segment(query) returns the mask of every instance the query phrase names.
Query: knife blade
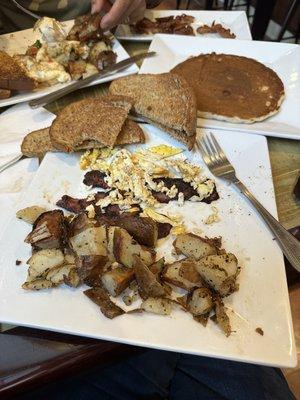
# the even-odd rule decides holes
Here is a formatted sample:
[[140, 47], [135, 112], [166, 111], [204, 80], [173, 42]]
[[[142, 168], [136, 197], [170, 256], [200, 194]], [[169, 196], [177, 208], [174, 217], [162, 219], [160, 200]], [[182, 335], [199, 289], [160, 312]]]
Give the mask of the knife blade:
[[74, 82], [69, 85], [54, 92], [45, 95], [37, 99], [29, 101], [29, 105], [33, 108], [37, 108], [45, 105], [60, 98], [65, 95], [75, 91], [90, 83], [99, 78], [103, 78], [108, 76], [115, 72], [118, 72], [130, 66], [136, 62], [140, 60], [154, 56], [157, 52], [145, 52], [133, 56], [123, 60], [115, 64], [100, 72], [78, 81]]

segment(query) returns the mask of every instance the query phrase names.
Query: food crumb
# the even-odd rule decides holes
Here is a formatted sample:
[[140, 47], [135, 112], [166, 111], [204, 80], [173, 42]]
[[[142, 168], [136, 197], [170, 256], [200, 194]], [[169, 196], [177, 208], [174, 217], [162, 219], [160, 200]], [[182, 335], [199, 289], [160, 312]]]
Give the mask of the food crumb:
[[264, 330], [263, 332], [262, 328], [258, 327], [255, 329], [256, 332], [262, 336], [264, 335]]
[[15, 263], [17, 265], [21, 265], [22, 263], [22, 261], [17, 259]]
[[220, 221], [220, 217], [218, 213], [219, 212], [217, 208], [217, 207], [212, 206], [211, 208], [212, 210], [212, 214], [209, 215], [203, 223], [209, 225]]

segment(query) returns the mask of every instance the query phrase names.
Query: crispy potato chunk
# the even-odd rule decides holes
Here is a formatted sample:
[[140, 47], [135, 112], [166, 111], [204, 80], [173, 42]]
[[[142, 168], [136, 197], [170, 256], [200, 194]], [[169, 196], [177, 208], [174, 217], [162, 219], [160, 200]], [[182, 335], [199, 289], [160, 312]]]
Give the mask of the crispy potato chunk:
[[124, 314], [124, 310], [123, 310], [110, 300], [108, 293], [102, 288], [100, 287], [96, 287], [98, 288], [92, 288], [87, 290], [83, 292], [87, 297], [100, 307], [101, 312], [107, 317], [107, 318], [112, 319], [120, 315]]
[[75, 253], [79, 256], [83, 256], [87, 255], [92, 256], [92, 255], [107, 256], [107, 250], [106, 229], [105, 225], [98, 227], [91, 227], [86, 229], [74, 236], [69, 239], [71, 247]]
[[191, 257], [197, 260], [202, 258], [213, 254], [217, 254], [218, 248], [217, 246], [218, 242], [214, 239], [209, 239], [198, 236], [191, 233], [187, 233], [189, 234], [184, 234], [178, 235], [176, 239], [173, 244], [176, 250], [179, 254], [183, 254], [187, 257]]
[[180, 287], [186, 290], [190, 290], [195, 287], [203, 287], [203, 280], [198, 272], [197, 273], [196, 267], [197, 261], [190, 259], [185, 259], [165, 266], [162, 273], [162, 280], [169, 283], [173, 284], [175, 286]]
[[32, 281], [26, 281], [22, 286], [23, 289], [28, 290], [36, 290], [47, 289], [55, 286], [56, 285], [52, 282], [48, 280], [40, 278]]
[[63, 280], [65, 284], [71, 287], [73, 287], [75, 288], [79, 286], [81, 282], [80, 278], [77, 271], [76, 267], [72, 267], [74, 268], [71, 268], [68, 275], [64, 275]]
[[118, 267], [114, 269], [107, 272], [102, 275], [101, 279], [102, 283], [105, 288], [109, 293], [111, 295], [115, 297], [121, 294], [129, 285], [133, 281], [135, 277], [133, 269]]
[[151, 265], [155, 260], [155, 252], [150, 249], [140, 245], [131, 237], [127, 231], [119, 227], [115, 227], [114, 232], [114, 242], [113, 251], [116, 261], [128, 268], [132, 268], [133, 264], [133, 259], [134, 255], [139, 255], [142, 261], [147, 265]]
[[66, 232], [66, 228], [64, 216], [63, 212], [60, 210], [55, 210], [51, 211], [47, 211], [41, 214], [36, 220], [33, 225], [33, 229], [27, 236], [25, 239], [25, 243], [30, 243], [34, 248], [47, 249], [58, 248], [62, 248], [65, 242]]
[[229, 253], [228, 254], [212, 255], [203, 258], [197, 262], [196, 269], [201, 276], [206, 282], [210, 286], [217, 292], [222, 296], [228, 295], [237, 289], [236, 279], [239, 272], [238, 263], [237, 258], [233, 254]]
[[156, 277], [149, 269], [145, 263], [137, 255], [133, 255], [133, 268], [136, 279], [138, 284], [140, 296], [144, 299], [146, 299], [149, 297], [164, 297], [166, 294], [166, 292], [162, 285], [159, 283]]
[[64, 277], [69, 275], [71, 269], [74, 268], [74, 265], [70, 264], [68, 265], [58, 266], [50, 269], [50, 270], [46, 275], [46, 279], [50, 281], [56, 285], [60, 284], [64, 282]]
[[55, 267], [59, 267], [63, 265], [64, 261], [64, 256], [62, 251], [57, 249], [43, 249], [33, 254], [27, 262], [29, 264], [27, 281], [32, 281], [38, 278], [43, 277], [49, 272], [49, 270]]
[[43, 213], [47, 211], [45, 208], [39, 206], [33, 205], [35, 206], [30, 206], [17, 211], [16, 216], [18, 218], [30, 224], [33, 224], [39, 216]]
[[158, 276], [162, 272], [164, 265], [165, 261], [164, 257], [160, 258], [160, 259], [149, 266], [149, 270], [155, 275]]
[[130, 215], [126, 214], [120, 216], [119, 226], [126, 230], [139, 244], [151, 247], [153, 247], [156, 245], [158, 236], [158, 228], [157, 224], [153, 219], [146, 217], [141, 217], [137, 215]]
[[203, 288], [198, 288], [193, 291], [187, 304], [188, 308], [188, 309], [194, 316], [198, 316], [203, 315], [208, 313], [212, 310], [213, 306], [213, 301], [211, 292], [208, 288], [202, 287]]
[[227, 337], [231, 334], [231, 327], [230, 320], [226, 312], [226, 309], [221, 298], [218, 295], [215, 300], [214, 307], [215, 305], [215, 315], [213, 319], [220, 327]]
[[169, 299], [159, 298], [149, 297], [149, 298], [143, 301], [141, 305], [141, 309], [147, 312], [163, 315], [170, 315], [172, 310], [172, 303]]

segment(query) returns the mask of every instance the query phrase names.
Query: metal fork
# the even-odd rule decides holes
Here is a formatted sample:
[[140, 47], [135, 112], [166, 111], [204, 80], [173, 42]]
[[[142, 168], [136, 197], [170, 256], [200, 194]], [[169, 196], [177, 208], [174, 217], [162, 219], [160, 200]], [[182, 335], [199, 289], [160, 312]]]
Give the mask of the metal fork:
[[205, 163], [209, 169], [215, 176], [226, 180], [235, 185], [251, 203], [264, 220], [274, 235], [284, 254], [295, 269], [300, 273], [300, 242], [283, 227], [263, 206], [237, 177], [234, 168], [226, 156], [213, 134], [203, 135], [201, 139], [197, 139], [197, 143], [199, 147]]

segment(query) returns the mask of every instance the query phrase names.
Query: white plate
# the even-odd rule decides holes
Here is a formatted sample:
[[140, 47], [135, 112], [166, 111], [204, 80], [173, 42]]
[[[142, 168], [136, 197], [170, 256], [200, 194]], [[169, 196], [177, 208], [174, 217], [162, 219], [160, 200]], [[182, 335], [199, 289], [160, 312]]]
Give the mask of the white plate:
[[167, 72], [179, 63], [185, 60], [189, 57], [198, 55], [202, 53], [209, 53], [213, 52], [238, 55], [253, 58], [271, 68], [276, 72], [283, 82], [285, 89], [286, 97], [278, 113], [264, 121], [251, 124], [235, 124], [223, 121], [208, 119], [198, 119], [198, 125], [206, 128], [221, 129], [260, 134], [264, 135], [294, 139], [300, 140], [300, 46], [295, 44], [288, 44], [267, 42], [251, 41], [244, 41], [220, 39], [208, 39], [200, 42], [197, 38], [167, 35], [156, 35], [149, 49], [157, 52], [157, 56], [144, 61], [139, 73], [158, 73]]
[[[192, 25], [195, 31], [200, 26], [204, 24], [211, 25], [214, 21], [217, 23], [221, 23], [224, 27], [228, 28], [236, 35], [236, 39], [247, 40], [251, 40], [252, 38], [246, 14], [244, 11], [201, 11], [179, 10], [146, 10], [145, 15], [148, 18], [152, 20], [156, 18], [174, 15], [174, 16], [183, 14], [195, 16], [195, 21]], [[142, 41], [147, 42], [153, 39], [154, 35], [138, 34], [132, 33], [128, 25], [119, 25], [115, 33], [117, 38], [121, 40], [136, 41]], [[198, 33], [197, 37], [202, 38], [215, 37], [219, 37], [217, 34], [211, 34], [199, 35]]]
[[[74, 289], [64, 286], [56, 289], [31, 292], [20, 288], [26, 277], [26, 261], [30, 255], [30, 247], [24, 243], [24, 238], [31, 228], [25, 223], [14, 218], [3, 236], [0, 246], [0, 321], [15, 324], [154, 348], [270, 365], [294, 367], [296, 363], [294, 339], [284, 265], [281, 251], [264, 224], [247, 203], [229, 186], [217, 179], [217, 186], [221, 199], [213, 204], [220, 210], [221, 222], [211, 225], [204, 225], [202, 221], [211, 213], [211, 206], [201, 203], [188, 202], [181, 208], [171, 204], [162, 206], [162, 210], [183, 214], [189, 230], [202, 229], [203, 235], [212, 236], [222, 235], [226, 250], [236, 253], [242, 267], [239, 279], [240, 290], [224, 301], [230, 309], [230, 316], [234, 332], [228, 339], [211, 320], [205, 328], [181, 310], [174, 310], [171, 316], [159, 316], [150, 314], [121, 316], [113, 320], [106, 319], [95, 305], [81, 293], [84, 288]], [[216, 136], [236, 167], [238, 175], [272, 214], [277, 215], [266, 140], [263, 136], [236, 134], [218, 131]], [[81, 182], [84, 174], [78, 167], [78, 155], [57, 154], [47, 154], [30, 186], [24, 195], [20, 207], [36, 204], [53, 209], [56, 201], [64, 194], [80, 197], [92, 192], [86, 190]], [[177, 142], [155, 128], [146, 125], [147, 145], [166, 143], [177, 146]], [[158, 256], [165, 255], [167, 263], [172, 260], [171, 250], [174, 236], [160, 242]], [[203, 165], [198, 153], [189, 153], [189, 160]], [[263, 337], [254, 331], [259, 326], [265, 331]], [[22, 265], [16, 266], [16, 259], [22, 260]]]
[[[0, 50], [6, 52], [11, 55], [18, 54], [24, 54], [26, 51], [28, 46], [33, 44], [39, 36], [31, 29], [25, 30], [3, 35], [0, 36]], [[67, 86], [69, 84], [59, 84], [57, 85], [28, 92], [26, 91], [18, 92], [9, 98], [8, 99], [0, 100], [0, 107], [2, 107], [38, 98], [44, 95], [55, 91], [60, 88]], [[138, 66], [135, 64], [121, 72], [115, 73], [110, 76], [104, 78], [100, 78], [86, 86], [92, 86], [107, 82], [117, 78], [133, 74], [138, 72]], [[125, 50], [118, 40], [114, 38], [113, 45], [113, 49], [117, 56], [117, 61], [121, 61], [129, 57], [128, 53]], [[74, 21], [65, 21], [63, 24], [67, 32], [71, 27]]]

